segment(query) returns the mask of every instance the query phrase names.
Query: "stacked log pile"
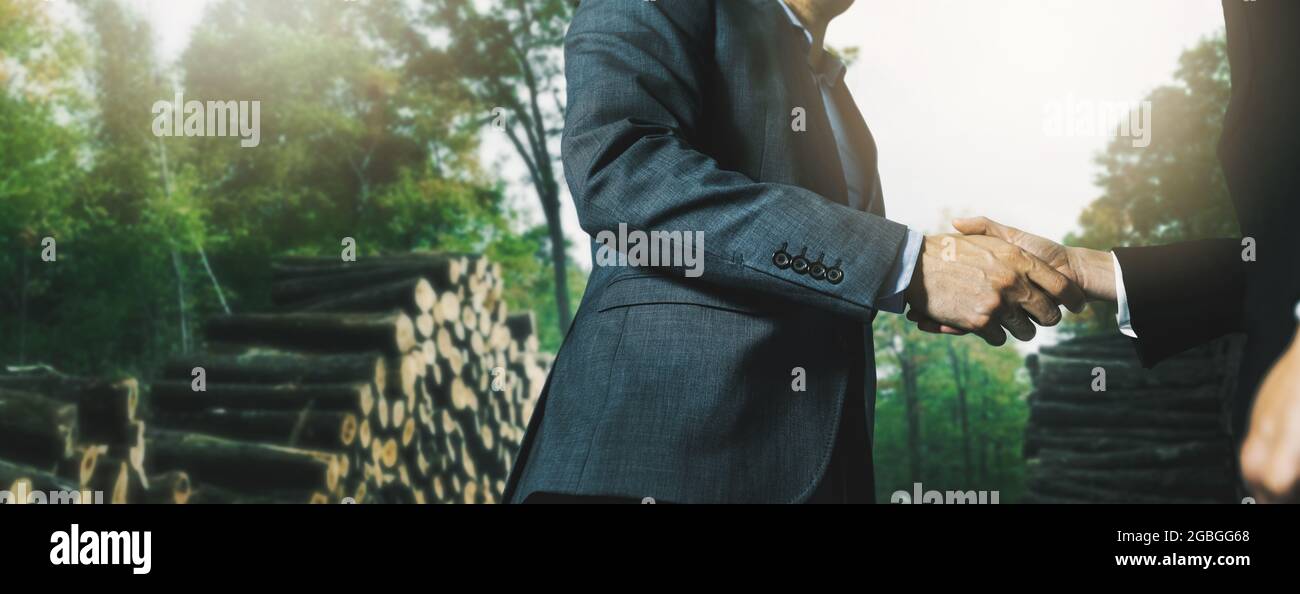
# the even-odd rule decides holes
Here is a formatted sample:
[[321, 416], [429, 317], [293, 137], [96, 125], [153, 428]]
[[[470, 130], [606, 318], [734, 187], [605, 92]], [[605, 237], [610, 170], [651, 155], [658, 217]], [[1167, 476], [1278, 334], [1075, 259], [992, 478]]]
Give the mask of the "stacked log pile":
[[[1230, 338], [1165, 361], [1151, 370], [1142, 369], [1127, 338], [1106, 336], [1074, 339], [1041, 350], [1026, 361], [1035, 387], [1029, 397], [1030, 413], [1024, 449], [1029, 462], [1029, 501], [1049, 503], [1190, 503], [1233, 502], [1236, 496], [1231, 443], [1223, 411], [1233, 389], [1240, 343]], [[1104, 372], [1104, 391], [1098, 390], [1100, 373]]]
[[189, 495], [188, 476], [182, 472], [146, 474], [145, 422], [137, 417], [139, 389], [136, 379], [109, 380], [69, 376], [47, 367], [12, 368], [0, 374], [0, 490], [7, 490], [16, 500], [29, 498], [18, 494], [77, 492], [78, 502], [125, 503], [129, 502], [184, 503]]
[[[274, 263], [273, 313], [225, 316], [208, 321], [209, 353], [171, 360], [151, 392], [156, 430], [147, 434], [155, 468], [187, 470], [196, 484], [195, 502], [330, 502], [489, 503], [499, 500], [551, 362], [538, 351], [532, 314], [509, 315], [503, 300], [501, 268], [481, 257], [438, 254], [404, 254], [343, 263], [337, 259], [285, 258]], [[195, 391], [200, 367], [205, 390]]]

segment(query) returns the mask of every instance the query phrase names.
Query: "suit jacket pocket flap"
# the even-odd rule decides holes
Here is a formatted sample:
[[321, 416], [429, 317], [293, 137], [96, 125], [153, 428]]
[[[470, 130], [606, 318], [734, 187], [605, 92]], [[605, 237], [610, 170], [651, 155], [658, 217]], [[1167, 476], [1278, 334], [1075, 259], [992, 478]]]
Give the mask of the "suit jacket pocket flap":
[[752, 314], [772, 313], [779, 307], [769, 299], [755, 293], [747, 293], [721, 288], [695, 279], [656, 275], [625, 276], [614, 279], [605, 289], [599, 301], [598, 312], [622, 307], [652, 304], [679, 304], [696, 305]]

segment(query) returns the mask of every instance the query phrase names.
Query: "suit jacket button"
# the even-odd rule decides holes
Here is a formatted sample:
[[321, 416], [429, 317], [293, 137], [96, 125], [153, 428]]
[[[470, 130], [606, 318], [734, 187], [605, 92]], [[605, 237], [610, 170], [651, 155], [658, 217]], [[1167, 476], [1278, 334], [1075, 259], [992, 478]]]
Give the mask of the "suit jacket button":
[[777, 251], [773, 257], [773, 262], [775, 266], [781, 269], [788, 269], [791, 265], [791, 258], [789, 254], [783, 251]]
[[803, 275], [807, 273], [810, 263], [806, 256], [807, 249], [806, 247], [801, 250], [801, 253], [792, 260], [791, 267], [794, 272], [798, 274]]
[[779, 250], [773, 254], [773, 264], [778, 268], [783, 270], [790, 267], [792, 258], [785, 250], [787, 244], [783, 244]]
[[824, 279], [826, 275], [826, 266], [823, 264], [824, 252], [816, 262], [811, 263], [808, 273], [811, 278], [819, 281]]
[[826, 280], [832, 284], [837, 285], [843, 281], [844, 275], [843, 271], [837, 267], [833, 267], [826, 270], [825, 273]]

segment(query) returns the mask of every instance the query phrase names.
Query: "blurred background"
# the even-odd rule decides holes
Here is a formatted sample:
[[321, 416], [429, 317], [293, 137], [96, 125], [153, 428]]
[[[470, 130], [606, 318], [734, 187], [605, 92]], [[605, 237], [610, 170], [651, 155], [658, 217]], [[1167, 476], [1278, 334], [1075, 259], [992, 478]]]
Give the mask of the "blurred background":
[[[50, 364], [66, 372], [154, 377], [166, 358], [203, 348], [202, 319], [269, 308], [272, 256], [337, 255], [342, 237], [356, 238], [359, 255], [425, 250], [486, 254], [501, 266], [509, 309], [535, 311], [541, 351], [555, 352], [585, 286], [591, 258], [562, 177], [558, 146], [564, 107], [562, 39], [573, 9], [567, 0], [0, 0], [0, 364]], [[861, 0], [830, 31], [828, 44], [851, 64], [847, 80], [876, 137], [890, 217], [927, 232], [947, 231], [951, 216], [985, 215], [1051, 238], [1097, 248], [1229, 235], [1237, 229], [1214, 151], [1230, 88], [1219, 0], [914, 0], [904, 3]], [[1095, 307], [1026, 345], [992, 350], [974, 338], [950, 339], [921, 335], [897, 316], [880, 316], [875, 326], [880, 383], [876, 452], [878, 499], [912, 488], [998, 490], [1004, 503], [1020, 501], [1026, 492], [1025, 436], [1031, 386], [1025, 356], [1068, 337], [1115, 334], [1113, 311]], [[155, 137], [151, 106], [178, 93], [188, 100], [261, 100], [261, 145], [247, 149], [231, 138]], [[1053, 129], [1049, 121], [1065, 107], [1151, 103], [1150, 146], [1137, 147], [1105, 125]], [[58, 240], [58, 267], [40, 260], [41, 240]]]

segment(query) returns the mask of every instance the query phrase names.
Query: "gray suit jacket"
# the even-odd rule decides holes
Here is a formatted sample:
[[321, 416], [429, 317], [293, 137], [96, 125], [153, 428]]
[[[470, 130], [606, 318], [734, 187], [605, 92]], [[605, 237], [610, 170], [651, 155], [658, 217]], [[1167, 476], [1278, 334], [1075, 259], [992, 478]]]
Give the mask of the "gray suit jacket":
[[[906, 227], [884, 219], [878, 180], [866, 212], [848, 208], [843, 172], [821, 96], [807, 64], [805, 42], [775, 0], [585, 0], [576, 13], [565, 44], [568, 108], [563, 143], [565, 172], [583, 228], [593, 236], [626, 223], [632, 229], [704, 232], [704, 276], [690, 279], [669, 269], [595, 267], [577, 316], [556, 361], [507, 486], [506, 501], [521, 501], [534, 492], [644, 498], [675, 502], [798, 502], [811, 495], [826, 468], [846, 397], [875, 399], [869, 328], [876, 300], [905, 241]], [[859, 115], [850, 124], [867, 172], [876, 173], [874, 142]], [[781, 251], [843, 271], [837, 283], [814, 267], [780, 266], [773, 255]], [[794, 108], [806, 110], [806, 132], [792, 130]], [[807, 391], [793, 390], [794, 368], [804, 369]], [[847, 385], [855, 366], [864, 373], [867, 385]]]

